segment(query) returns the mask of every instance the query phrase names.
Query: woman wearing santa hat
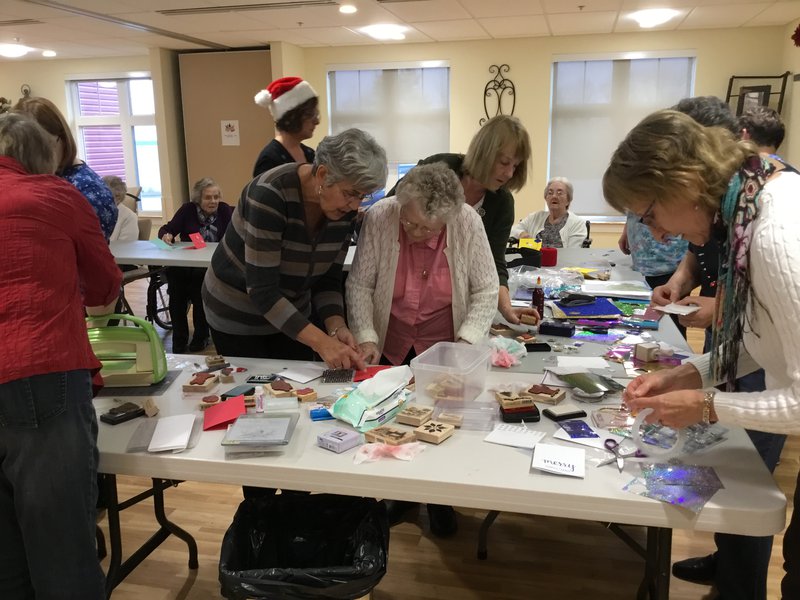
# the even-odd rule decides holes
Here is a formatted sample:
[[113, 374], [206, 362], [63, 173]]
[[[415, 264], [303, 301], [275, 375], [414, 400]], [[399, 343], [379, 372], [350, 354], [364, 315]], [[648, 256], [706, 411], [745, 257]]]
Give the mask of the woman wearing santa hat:
[[309, 83], [298, 77], [282, 77], [272, 82], [255, 96], [255, 103], [269, 110], [275, 122], [276, 134], [275, 138], [263, 148], [254, 166], [253, 175], [255, 177], [277, 166], [289, 163], [313, 163], [315, 153], [313, 149], [303, 144], [302, 141], [311, 138], [319, 122], [318, 95]]

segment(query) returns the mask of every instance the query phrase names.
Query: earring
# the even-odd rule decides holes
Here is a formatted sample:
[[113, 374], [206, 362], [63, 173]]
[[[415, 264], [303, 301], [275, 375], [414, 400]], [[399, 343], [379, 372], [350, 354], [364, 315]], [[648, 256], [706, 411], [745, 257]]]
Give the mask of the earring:
[[696, 204], [694, 208], [695, 211], [699, 210], [699, 204]]
[[318, 188], [318, 200], [321, 199], [322, 187], [322, 185], [321, 184]]

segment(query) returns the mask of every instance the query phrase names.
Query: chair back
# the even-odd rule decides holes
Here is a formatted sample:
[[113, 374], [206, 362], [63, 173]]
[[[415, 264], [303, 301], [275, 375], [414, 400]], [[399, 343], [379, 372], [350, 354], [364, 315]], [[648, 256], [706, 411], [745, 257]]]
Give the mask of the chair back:
[[586, 248], [590, 248], [592, 243], [592, 238], [591, 240], [590, 231], [591, 223], [588, 219], [586, 222], [586, 229], [587, 233], [586, 237], [583, 242], [582, 241], [581, 247]]
[[139, 232], [138, 239], [146, 241], [150, 239], [150, 237], [152, 226], [152, 220], [145, 218], [138, 218], [138, 224]]

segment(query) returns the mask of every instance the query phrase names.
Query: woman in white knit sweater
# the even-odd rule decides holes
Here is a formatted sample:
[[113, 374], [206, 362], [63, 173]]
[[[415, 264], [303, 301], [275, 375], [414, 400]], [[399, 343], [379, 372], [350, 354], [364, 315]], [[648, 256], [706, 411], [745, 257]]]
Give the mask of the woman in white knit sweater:
[[367, 361], [401, 365], [438, 341], [460, 341], [476, 343], [487, 335], [497, 305], [498, 279], [491, 252], [480, 217], [465, 203], [463, 190], [456, 175], [443, 163], [416, 166], [401, 180], [396, 197], [382, 200], [366, 213], [346, 291], [350, 327]]
[[539, 238], [542, 242], [543, 246], [559, 248], [580, 248], [588, 235], [585, 219], [569, 211], [573, 198], [573, 185], [566, 177], [555, 177], [548, 182], [544, 191], [544, 198], [548, 207], [548, 211], [540, 211], [530, 214], [512, 227], [511, 236], [518, 239], [525, 238]]
[[[774, 158], [759, 156], [755, 146], [745, 141], [735, 141], [731, 134], [719, 128], [705, 128], [681, 113], [661, 110], [643, 120], [628, 135], [613, 156], [603, 181], [605, 198], [613, 207], [637, 213], [658, 240], [667, 235], [681, 235], [694, 244], [703, 244], [713, 236], [719, 237], [721, 246], [712, 352], [674, 369], [641, 376], [629, 384], [624, 399], [633, 412], [652, 407], [648, 420], [679, 428], [698, 422], [716, 421], [759, 430], [793, 434], [800, 433], [800, 288], [797, 283], [800, 278], [800, 174]], [[786, 574], [782, 583], [783, 598], [800, 598], [800, 510], [796, 510], [783, 540]], [[765, 368], [767, 391], [750, 393], [718, 392], [711, 386], [722, 382], [731, 387], [737, 377], [759, 367]], [[800, 506], [800, 492], [795, 489], [795, 506]]]

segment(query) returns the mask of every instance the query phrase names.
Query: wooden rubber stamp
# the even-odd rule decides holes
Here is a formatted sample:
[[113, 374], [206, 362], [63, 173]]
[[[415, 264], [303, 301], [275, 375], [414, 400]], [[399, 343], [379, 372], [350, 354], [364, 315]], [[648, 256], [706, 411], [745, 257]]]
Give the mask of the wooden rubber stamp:
[[220, 370], [219, 375], [221, 383], [234, 383], [233, 368], [227, 367]]
[[453, 425], [436, 421], [430, 421], [414, 429], [414, 433], [419, 440], [435, 444], [440, 444], [451, 436], [456, 428]]
[[221, 400], [219, 395], [209, 395], [203, 397], [200, 406], [201, 409], [204, 410], [219, 403]]
[[463, 423], [463, 415], [455, 413], [444, 412], [440, 412], [435, 420], [439, 422], [448, 424], [452, 425], [457, 428], [461, 427]]
[[288, 382], [283, 379], [278, 378], [263, 387], [274, 397], [289, 397], [297, 395], [292, 386]]
[[211, 367], [221, 365], [226, 362], [224, 357], [220, 355], [214, 355], [205, 357], [205, 361], [208, 367]]
[[367, 442], [373, 442], [384, 443], [390, 445], [399, 445], [407, 443], [414, 442], [416, 438], [414, 432], [395, 428], [388, 426], [381, 426], [365, 433], [364, 435]]
[[526, 391], [526, 394], [530, 395], [535, 401], [553, 405], [557, 404], [563, 400], [566, 396], [565, 390], [557, 388], [551, 388], [545, 385], [539, 384], [535, 384]]
[[396, 422], [403, 424], [410, 425], [417, 427], [432, 419], [433, 410], [431, 408], [414, 405], [410, 405], [396, 415]]
[[520, 316], [520, 322], [525, 325], [534, 326], [538, 324], [539, 320], [532, 315], [524, 314]]
[[297, 398], [302, 402], [313, 402], [317, 400], [317, 393], [314, 389], [310, 388], [302, 388], [295, 391]]
[[189, 393], [206, 392], [210, 391], [219, 381], [218, 375], [204, 372], [194, 374], [189, 383], [182, 386], [182, 390]]

